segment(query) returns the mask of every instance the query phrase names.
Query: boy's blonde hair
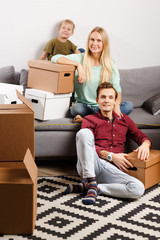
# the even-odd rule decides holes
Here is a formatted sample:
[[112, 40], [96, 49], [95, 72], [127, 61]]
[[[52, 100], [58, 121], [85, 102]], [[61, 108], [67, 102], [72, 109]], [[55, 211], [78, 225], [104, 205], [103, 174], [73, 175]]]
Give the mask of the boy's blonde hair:
[[110, 82], [111, 78], [112, 70], [112, 66], [110, 54], [110, 49], [109, 38], [105, 30], [101, 27], [95, 27], [90, 33], [88, 37], [86, 50], [84, 58], [83, 65], [87, 82], [91, 80], [92, 76], [92, 63], [91, 52], [89, 49], [89, 45], [90, 37], [93, 32], [97, 32], [101, 35], [102, 39], [103, 49], [100, 58], [100, 62], [102, 66], [100, 81], [100, 83], [106, 82]]
[[73, 27], [72, 33], [73, 31], [74, 33], [75, 26], [74, 22], [69, 19], [64, 19], [66, 20], [62, 20], [59, 25], [58, 30], [60, 28], [63, 23], [67, 23], [72, 25]]

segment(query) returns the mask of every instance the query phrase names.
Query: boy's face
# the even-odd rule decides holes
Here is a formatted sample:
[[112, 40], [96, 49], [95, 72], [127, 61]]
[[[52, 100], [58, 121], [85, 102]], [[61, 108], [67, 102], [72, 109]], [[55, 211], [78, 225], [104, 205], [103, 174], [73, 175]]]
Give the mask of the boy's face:
[[97, 100], [97, 102], [99, 105], [100, 110], [105, 113], [106, 112], [112, 112], [114, 109], [116, 101], [115, 97], [115, 93], [114, 89], [110, 88], [103, 88], [105, 89], [101, 89], [98, 96], [96, 100]]
[[68, 39], [69, 37], [73, 35], [73, 25], [68, 23], [62, 23], [59, 29], [58, 28], [59, 36], [64, 39]]

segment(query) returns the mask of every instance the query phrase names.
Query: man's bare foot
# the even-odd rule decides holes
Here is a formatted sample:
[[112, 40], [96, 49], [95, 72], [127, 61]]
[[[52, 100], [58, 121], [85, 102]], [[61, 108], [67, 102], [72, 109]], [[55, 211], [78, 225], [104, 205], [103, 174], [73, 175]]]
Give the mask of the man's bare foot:
[[78, 122], [81, 123], [83, 119], [80, 115], [76, 115], [76, 116], [73, 120], [74, 123]]

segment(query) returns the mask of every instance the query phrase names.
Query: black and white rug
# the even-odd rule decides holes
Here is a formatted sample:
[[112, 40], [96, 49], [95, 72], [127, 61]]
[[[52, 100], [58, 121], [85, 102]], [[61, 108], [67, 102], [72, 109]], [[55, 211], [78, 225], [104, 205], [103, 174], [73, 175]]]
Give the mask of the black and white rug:
[[130, 201], [103, 196], [98, 196], [97, 200], [95, 205], [86, 206], [81, 203], [82, 195], [78, 194], [73, 194], [63, 195], [62, 193], [65, 189], [67, 184], [77, 183], [81, 180], [78, 176], [64, 177], [56, 176], [58, 177], [52, 177], [38, 178], [38, 213], [35, 230], [33, 236], [0, 236], [0, 240], [25, 240], [29, 239], [36, 240], [64, 240], [62, 239], [71, 240], [160, 240], [160, 185], [157, 185], [147, 190], [144, 196], [138, 200], [134, 201]]

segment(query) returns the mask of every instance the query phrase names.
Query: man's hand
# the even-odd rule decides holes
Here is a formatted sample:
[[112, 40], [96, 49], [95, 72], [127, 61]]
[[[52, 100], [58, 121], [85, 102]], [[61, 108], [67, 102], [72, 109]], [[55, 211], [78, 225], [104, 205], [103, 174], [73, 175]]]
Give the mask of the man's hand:
[[141, 145], [142, 146], [140, 146], [135, 150], [133, 151], [136, 152], [137, 152], [137, 158], [141, 160], [145, 160], [149, 158], [149, 156], [150, 148], [151, 144], [149, 140], [145, 140]]
[[122, 171], [127, 173], [130, 171], [128, 170], [130, 167], [133, 168], [133, 166], [125, 157], [128, 155], [124, 153], [120, 153], [116, 154], [114, 153], [112, 156], [112, 160], [117, 167]]
[[[133, 166], [125, 157], [128, 155], [124, 153], [113, 153], [112, 156], [112, 160], [114, 163], [121, 171], [129, 173], [128, 172], [130, 171], [128, 170], [130, 167], [133, 168]], [[110, 152], [104, 151], [106, 150], [101, 150], [99, 153], [101, 158], [106, 160], [109, 153]]]

